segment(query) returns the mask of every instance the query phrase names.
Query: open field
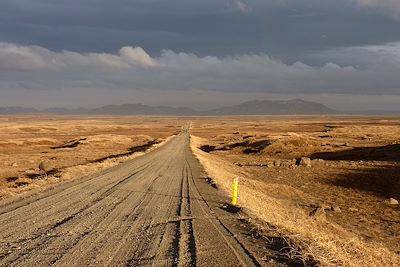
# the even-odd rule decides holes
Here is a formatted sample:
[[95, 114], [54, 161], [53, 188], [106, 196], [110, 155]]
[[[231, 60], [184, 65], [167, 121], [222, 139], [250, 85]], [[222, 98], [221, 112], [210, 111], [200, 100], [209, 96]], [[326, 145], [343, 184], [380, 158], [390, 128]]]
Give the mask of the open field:
[[[179, 132], [182, 124], [179, 120], [169, 118], [145, 117], [87, 117], [79, 116], [75, 117], [53, 116], [17, 116], [11, 117], [1, 116], [0, 124], [0, 199], [36, 188], [40, 188], [60, 181], [87, 175], [135, 157], [170, 136]], [[47, 176], [38, 167], [42, 161], [48, 172]]]
[[[217, 251], [222, 261], [224, 253], [233, 253], [246, 264], [249, 259], [268, 266], [277, 262], [351, 266], [398, 266], [400, 262], [400, 206], [389, 202], [390, 198], [400, 200], [400, 118], [336, 117], [258, 117], [254, 116], [234, 117], [81, 117], [45, 116], [39, 117], [19, 116], [15, 117], [0, 117], [0, 191], [2, 212], [11, 240], [1, 244], [0, 253], [5, 263], [42, 262], [55, 260], [61, 264], [94, 239], [100, 255], [80, 255], [89, 264], [110, 260], [117, 265], [130, 258], [149, 265], [153, 260], [198, 263], [213, 264], [207, 257], [207, 247], [195, 242], [211, 242], [212, 236], [203, 235], [208, 227], [203, 218], [220, 221], [237, 240], [219, 240], [228, 247]], [[115, 234], [116, 243], [121, 229], [131, 229], [133, 235], [123, 239], [127, 242], [132, 238], [136, 239], [142, 228], [157, 229], [156, 236], [151, 231], [145, 235], [152, 245], [135, 247], [132, 251], [123, 245], [120, 249], [122, 260], [117, 257], [106, 258], [101, 252], [102, 242], [97, 228], [86, 228], [93, 221]], [[226, 202], [234, 176], [239, 177], [239, 204], [245, 212], [235, 216], [220, 209], [220, 204]], [[211, 178], [206, 178], [189, 151], [189, 138], [186, 132], [178, 140], [170, 137], [181, 132], [182, 126], [191, 121], [190, 137], [192, 150]], [[124, 217], [119, 216], [118, 209], [128, 212], [132, 207], [125, 201], [126, 197], [139, 205], [131, 213], [141, 218], [132, 225], [126, 225]], [[173, 224], [179, 222], [180, 229], [164, 227], [163, 221]], [[179, 255], [176, 245], [180, 243], [188, 258]], [[57, 247], [59, 255], [48, 256], [52, 246]], [[154, 150], [163, 144], [162, 140], [169, 140], [167, 148]], [[163, 255], [157, 253], [157, 244], [162, 244]], [[38, 188], [42, 193], [29, 196], [24, 192], [37, 192]], [[39, 169], [39, 162], [44, 162], [46, 172]], [[243, 247], [249, 254], [241, 252], [235, 246]], [[25, 227], [25, 233], [18, 233], [18, 227]], [[247, 225], [247, 230], [239, 229], [237, 225]], [[152, 150], [146, 157], [134, 158]], [[60, 186], [55, 185], [66, 180], [73, 180]], [[163, 213], [163, 205], [172, 212]], [[34, 248], [42, 240], [46, 245]], [[224, 232], [218, 225], [214, 231]], [[141, 165], [144, 171], [134, 172]], [[37, 208], [27, 212], [33, 204]], [[41, 221], [31, 216], [42, 216]], [[171, 192], [162, 193], [164, 187]], [[76, 201], [76, 197], [89, 200]], [[26, 200], [17, 197], [26, 195]], [[101, 193], [103, 189], [111, 195]], [[47, 213], [39, 215], [41, 209]], [[197, 170], [189, 175], [189, 170]], [[150, 182], [146, 177], [153, 177]]]
[[300, 260], [294, 261], [280, 255], [284, 252], [273, 248], [267, 250], [263, 245], [268, 241], [256, 235], [246, 215], [241, 212], [232, 212], [224, 207], [229, 200], [227, 196], [208, 183], [203, 169], [192, 153], [190, 146], [190, 136], [187, 125], [182, 131], [160, 147], [134, 159], [95, 174], [75, 179], [26, 197], [15, 198], [12, 202], [0, 201], [0, 266], [248, 266], [286, 266], [286, 262], [301, 264]]
[[192, 132], [192, 147], [211, 177], [225, 190], [230, 190], [232, 177], [238, 176], [241, 180], [239, 187], [239, 203], [257, 216], [296, 239], [306, 247], [311, 256], [316, 256], [321, 262], [357, 266], [395, 266], [400, 264], [400, 205], [389, 205], [389, 198], [400, 199], [400, 120], [396, 118], [373, 118], [289, 117], [216, 117], [212, 118], [194, 120]]

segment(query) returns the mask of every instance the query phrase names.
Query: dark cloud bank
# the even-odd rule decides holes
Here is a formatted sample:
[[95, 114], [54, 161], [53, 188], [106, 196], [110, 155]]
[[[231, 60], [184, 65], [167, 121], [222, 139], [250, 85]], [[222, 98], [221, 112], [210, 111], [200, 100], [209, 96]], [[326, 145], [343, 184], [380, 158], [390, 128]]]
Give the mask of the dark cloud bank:
[[208, 108], [256, 98], [285, 98], [300, 97], [320, 101], [332, 106], [346, 109], [357, 108], [385, 108], [394, 109], [400, 100], [400, 2], [395, 0], [349, 0], [327, 1], [306, 0], [244, 1], [78, 1], [0, 1], [0, 105], [18, 105], [42, 107], [62, 106], [73, 107], [86, 105], [91, 106], [125, 102], [190, 106]]

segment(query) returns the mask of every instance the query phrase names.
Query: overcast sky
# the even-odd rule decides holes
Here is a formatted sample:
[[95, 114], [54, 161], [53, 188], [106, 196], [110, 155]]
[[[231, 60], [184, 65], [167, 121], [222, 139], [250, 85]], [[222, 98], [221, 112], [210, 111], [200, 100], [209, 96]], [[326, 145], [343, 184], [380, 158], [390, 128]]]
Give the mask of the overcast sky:
[[282, 99], [299, 98], [318, 101], [338, 109], [400, 109], [400, 0], [394, 0], [208, 0], [39, 0], [0, 0], [0, 106], [67, 107], [94, 107], [106, 104], [139, 103], [155, 105], [187, 106], [202, 109], [257, 99]]

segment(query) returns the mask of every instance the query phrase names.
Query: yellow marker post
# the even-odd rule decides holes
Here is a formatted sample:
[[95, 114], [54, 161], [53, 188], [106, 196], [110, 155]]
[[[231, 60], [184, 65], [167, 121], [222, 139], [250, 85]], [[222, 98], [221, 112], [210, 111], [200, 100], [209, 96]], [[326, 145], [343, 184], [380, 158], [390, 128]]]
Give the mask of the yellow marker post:
[[238, 178], [234, 178], [233, 181], [233, 186], [232, 199], [232, 203], [230, 203], [234, 206], [237, 206], [238, 188]]

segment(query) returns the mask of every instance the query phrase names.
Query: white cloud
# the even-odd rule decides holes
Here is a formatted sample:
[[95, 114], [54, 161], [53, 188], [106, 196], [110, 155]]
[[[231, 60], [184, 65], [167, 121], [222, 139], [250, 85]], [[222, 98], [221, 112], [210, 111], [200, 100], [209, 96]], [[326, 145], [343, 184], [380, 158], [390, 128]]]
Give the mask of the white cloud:
[[28, 70], [46, 68], [46, 62], [42, 56], [43, 52], [48, 52], [42, 48], [33, 46], [29, 47], [25, 47], [13, 45], [12, 44], [0, 43], [0, 69], [6, 70]]
[[127, 62], [143, 66], [146, 66], [150, 67], [155, 65], [155, 64], [149, 55], [140, 47], [133, 47], [127, 46], [120, 49], [119, 54], [123, 59], [127, 60]]
[[[352, 56], [361, 53], [363, 60], [363, 68], [356, 67], [356, 61], [343, 65], [328, 63], [320, 67], [313, 67], [300, 62], [289, 65], [271, 58], [265, 54], [240, 55], [220, 58], [212, 56], [200, 57], [194, 54], [176, 52], [168, 50], [162, 51], [160, 56], [152, 57], [139, 47], [122, 47], [117, 54], [103, 53], [80, 53], [68, 51], [54, 52], [41, 47], [31, 46], [20, 46], [12, 44], [0, 44], [0, 91], [22, 89], [45, 89], [52, 90], [74, 88], [90, 88], [95, 92], [96, 88], [140, 90], [188, 91], [192, 90], [228, 92], [257, 92], [281, 94], [393, 94], [400, 95], [400, 76], [399, 45], [395, 44], [350, 48], [334, 53]], [[336, 62], [334, 56], [325, 62]]]
[[149, 67], [154, 66], [154, 63], [149, 55], [140, 47], [122, 47], [117, 55], [104, 53], [80, 53], [68, 51], [62, 51], [58, 53], [54, 52], [42, 47], [34, 46], [22, 46], [6, 43], [0, 43], [0, 70], [33, 70], [52, 69], [50, 70], [61, 69], [87, 68], [96, 69], [128, 69], [134, 67]]

